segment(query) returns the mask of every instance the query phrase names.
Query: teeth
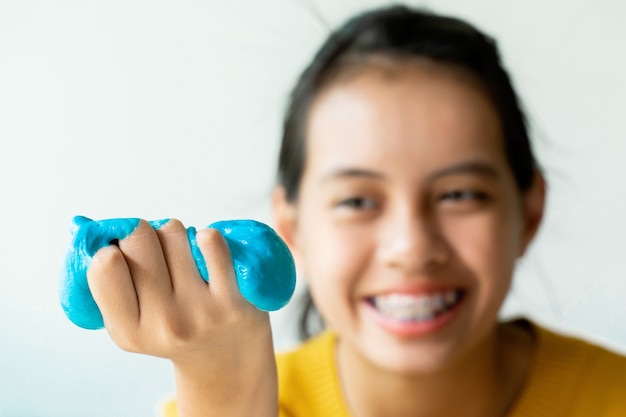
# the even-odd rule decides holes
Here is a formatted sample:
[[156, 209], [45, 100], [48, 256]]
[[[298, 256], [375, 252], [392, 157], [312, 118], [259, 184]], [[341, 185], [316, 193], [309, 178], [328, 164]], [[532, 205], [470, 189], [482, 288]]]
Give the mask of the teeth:
[[448, 310], [457, 304], [460, 299], [460, 291], [449, 291], [449, 292], [417, 296], [402, 294], [391, 294], [372, 298], [372, 304], [380, 313], [389, 318], [400, 321], [422, 321], [431, 319]]

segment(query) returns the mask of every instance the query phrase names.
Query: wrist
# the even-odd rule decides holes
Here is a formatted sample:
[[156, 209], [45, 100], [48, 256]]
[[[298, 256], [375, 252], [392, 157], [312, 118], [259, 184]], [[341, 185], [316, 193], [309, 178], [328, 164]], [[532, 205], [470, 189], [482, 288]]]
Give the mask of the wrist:
[[213, 416], [243, 416], [276, 417], [278, 413], [277, 373], [270, 330], [269, 337], [258, 338], [256, 343], [247, 345], [235, 345], [227, 343], [222, 347], [214, 345], [208, 350], [191, 352], [172, 359], [176, 384], [178, 410], [180, 417]]

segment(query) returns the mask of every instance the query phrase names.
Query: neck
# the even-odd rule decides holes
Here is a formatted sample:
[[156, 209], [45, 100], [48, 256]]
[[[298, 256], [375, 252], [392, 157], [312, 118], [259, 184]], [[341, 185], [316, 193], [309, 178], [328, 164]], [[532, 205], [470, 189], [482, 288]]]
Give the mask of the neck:
[[344, 394], [355, 416], [360, 417], [379, 417], [391, 415], [401, 417], [438, 417], [462, 415], [468, 417], [504, 417], [521, 392], [527, 371], [530, 365], [532, 350], [532, 336], [511, 324], [504, 324], [496, 327], [476, 346], [444, 369], [427, 375], [401, 374], [382, 369], [362, 356], [339, 344], [337, 351], [337, 356]]

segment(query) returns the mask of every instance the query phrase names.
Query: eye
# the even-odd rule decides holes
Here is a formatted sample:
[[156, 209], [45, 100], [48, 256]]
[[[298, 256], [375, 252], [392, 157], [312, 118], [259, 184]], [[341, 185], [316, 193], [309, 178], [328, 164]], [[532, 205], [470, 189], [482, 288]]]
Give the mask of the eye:
[[375, 209], [377, 206], [376, 202], [373, 199], [364, 197], [352, 197], [341, 200], [337, 203], [337, 207], [345, 208], [349, 209], [358, 210], [368, 210]]
[[457, 202], [482, 202], [488, 200], [488, 195], [482, 191], [472, 190], [454, 190], [447, 192], [443, 193], [439, 198], [440, 201]]

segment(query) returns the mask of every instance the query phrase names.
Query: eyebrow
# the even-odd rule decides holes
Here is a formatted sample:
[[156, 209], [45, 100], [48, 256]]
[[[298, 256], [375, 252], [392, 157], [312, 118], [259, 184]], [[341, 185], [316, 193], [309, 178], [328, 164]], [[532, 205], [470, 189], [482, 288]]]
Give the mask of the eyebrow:
[[[487, 163], [479, 161], [470, 161], [441, 169], [429, 175], [428, 180], [433, 181], [446, 176], [469, 173], [491, 178], [496, 180], [500, 178], [500, 174], [498, 170], [491, 165]], [[326, 182], [333, 179], [352, 178], [361, 178], [381, 180], [385, 180], [386, 177], [381, 173], [361, 168], [339, 168], [328, 173], [321, 178], [321, 182]]]
[[490, 164], [480, 161], [470, 161], [444, 168], [429, 175], [429, 180], [435, 180], [442, 177], [452, 175], [469, 173], [491, 178], [496, 180], [500, 178], [500, 172]]
[[326, 182], [333, 179], [350, 178], [363, 178], [383, 180], [386, 178], [382, 174], [377, 172], [359, 168], [339, 168], [328, 173], [321, 178], [321, 182]]

